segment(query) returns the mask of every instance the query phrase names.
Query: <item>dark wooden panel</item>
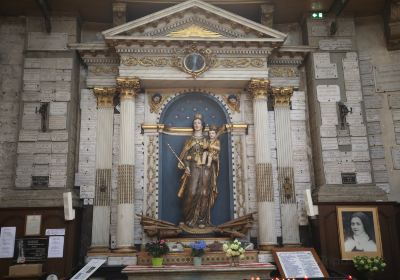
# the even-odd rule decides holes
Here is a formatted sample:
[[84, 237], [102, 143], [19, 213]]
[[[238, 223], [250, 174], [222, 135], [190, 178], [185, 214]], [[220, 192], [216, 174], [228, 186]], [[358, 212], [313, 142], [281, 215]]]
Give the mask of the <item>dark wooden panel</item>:
[[345, 203], [322, 203], [318, 205], [319, 211], [319, 218], [312, 226], [317, 230], [313, 231], [320, 234], [315, 238], [320, 242], [320, 247], [316, 246], [318, 252], [327, 268], [344, 273], [349, 273], [354, 275], [358, 275], [357, 271], [354, 269], [352, 261], [341, 260], [336, 210], [336, 206], [377, 206], [378, 208], [380, 229], [382, 242], [383, 256], [388, 265], [385, 271], [379, 275], [379, 279], [400, 279], [400, 268], [399, 264], [400, 254], [400, 204], [389, 202], [381, 203], [355, 203], [351, 204]]
[[[0, 227], [9, 226], [16, 226], [16, 237], [17, 239], [25, 237], [25, 223], [26, 215], [42, 215], [40, 236], [36, 237], [45, 237], [45, 230], [51, 228], [65, 228], [64, 253], [64, 258], [46, 259], [43, 263], [43, 271], [47, 273], [53, 273], [60, 277], [70, 276], [71, 274], [76, 268], [79, 258], [78, 254], [80, 246], [80, 229], [81, 213], [80, 209], [76, 209], [76, 218], [72, 221], [64, 221], [64, 208], [9, 208], [5, 209], [0, 209]], [[0, 277], [7, 275], [9, 266], [15, 264], [12, 259], [0, 259]]]

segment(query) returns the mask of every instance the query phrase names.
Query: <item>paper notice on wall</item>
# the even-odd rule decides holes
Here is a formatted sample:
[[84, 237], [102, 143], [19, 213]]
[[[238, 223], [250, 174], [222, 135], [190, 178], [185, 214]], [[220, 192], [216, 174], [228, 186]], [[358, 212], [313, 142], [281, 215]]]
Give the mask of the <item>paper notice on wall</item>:
[[16, 227], [3, 227], [1, 228], [0, 239], [0, 258], [12, 258], [14, 254], [15, 239], [16, 231]]
[[64, 241], [64, 236], [51, 236], [49, 237], [48, 254], [47, 258], [61, 258], [63, 257]]
[[65, 228], [56, 228], [52, 229], [46, 229], [45, 233], [47, 237], [48, 236], [60, 236], [65, 235]]

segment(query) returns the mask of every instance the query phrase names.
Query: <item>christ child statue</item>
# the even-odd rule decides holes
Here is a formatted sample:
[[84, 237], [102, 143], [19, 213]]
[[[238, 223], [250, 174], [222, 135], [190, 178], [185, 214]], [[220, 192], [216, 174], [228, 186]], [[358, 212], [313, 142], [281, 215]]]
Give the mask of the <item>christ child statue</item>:
[[208, 148], [207, 150], [203, 152], [202, 159], [202, 165], [206, 165], [205, 164], [209, 167], [210, 167], [213, 160], [216, 161], [220, 160], [219, 159], [220, 147], [220, 142], [218, 139], [219, 134], [220, 134], [217, 127], [213, 125], [211, 125], [208, 132], [209, 138]]

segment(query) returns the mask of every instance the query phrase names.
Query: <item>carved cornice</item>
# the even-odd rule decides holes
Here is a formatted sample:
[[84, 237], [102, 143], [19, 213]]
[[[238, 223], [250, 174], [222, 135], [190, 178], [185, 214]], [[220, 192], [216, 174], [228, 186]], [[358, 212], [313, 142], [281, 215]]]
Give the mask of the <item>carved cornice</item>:
[[116, 88], [104, 87], [95, 87], [93, 90], [93, 92], [97, 99], [97, 106], [98, 108], [102, 108], [113, 107], [113, 100], [116, 93]]
[[275, 87], [273, 88], [272, 89], [272, 93], [274, 97], [275, 103], [275, 105], [285, 105], [289, 106], [291, 97], [293, 93], [293, 87]]
[[270, 87], [270, 81], [267, 79], [261, 78], [263, 79], [256, 78], [252, 78], [249, 83], [247, 89], [253, 98], [254, 99], [260, 98], [267, 99], [268, 94]]
[[137, 94], [140, 89], [140, 79], [136, 77], [118, 77], [117, 80], [117, 84], [118, 88], [120, 91], [120, 98], [134, 98]]
[[108, 75], [117, 75], [118, 73], [118, 67], [117, 65], [111, 66], [105, 65], [101, 65], [103, 66], [94, 66], [89, 68], [89, 72], [92, 73], [97, 76]]

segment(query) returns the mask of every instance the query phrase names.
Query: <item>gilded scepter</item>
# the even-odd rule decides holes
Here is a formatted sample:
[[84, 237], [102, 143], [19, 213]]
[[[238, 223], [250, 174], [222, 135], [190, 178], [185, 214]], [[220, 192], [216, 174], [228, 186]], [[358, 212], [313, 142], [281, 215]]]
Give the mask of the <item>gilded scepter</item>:
[[[184, 193], [187, 179], [190, 175], [190, 174], [186, 172], [185, 171], [180, 180], [180, 184], [179, 189], [177, 196], [180, 198], [182, 198]], [[180, 165], [181, 164], [184, 168], [186, 171], [187, 169], [187, 168], [184, 163], [177, 155], [170, 145], [170, 144], [167, 143], [168, 146], [173, 154], [177, 159]]]

